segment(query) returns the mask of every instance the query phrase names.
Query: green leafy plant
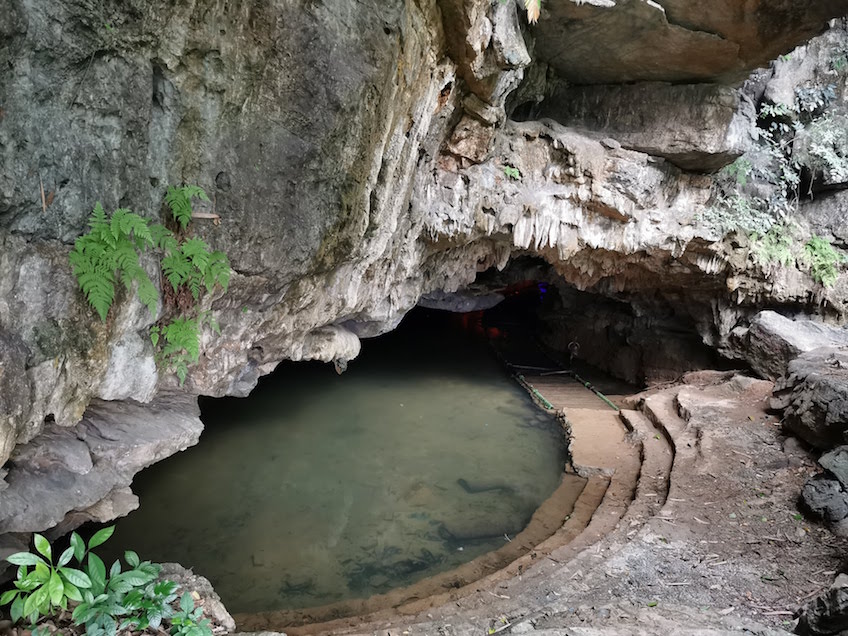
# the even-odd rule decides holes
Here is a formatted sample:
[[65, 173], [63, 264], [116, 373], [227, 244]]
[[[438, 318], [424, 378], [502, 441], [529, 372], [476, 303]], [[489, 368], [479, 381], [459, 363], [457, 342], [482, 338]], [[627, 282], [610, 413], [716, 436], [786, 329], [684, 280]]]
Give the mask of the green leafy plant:
[[748, 234], [766, 234], [776, 221], [775, 212], [769, 208], [767, 200], [756, 197], [749, 197], [737, 192], [732, 192], [728, 195], [719, 194], [716, 198], [715, 204], [706, 209], [700, 216], [700, 221], [723, 235], [730, 233], [742, 231]]
[[158, 630], [163, 620], [171, 618], [175, 612], [172, 604], [177, 598], [177, 584], [168, 580], [152, 582], [142, 589], [135, 589], [128, 593], [124, 599], [123, 605], [133, 616], [121, 623], [121, 629], [140, 630], [150, 629]]
[[115, 283], [119, 280], [123, 282], [127, 289], [131, 290], [133, 283], [137, 283], [139, 298], [149, 309], [153, 315], [157, 312], [158, 292], [139, 261], [140, 252], [155, 245], [148, 221], [127, 209], [117, 209], [109, 219], [98, 201], [89, 220], [90, 231], [77, 239], [69, 260], [79, 284], [89, 303], [104, 322], [115, 297]]
[[165, 199], [172, 211], [174, 217], [184, 231], [192, 217], [191, 199], [196, 197], [205, 201], [209, 201], [208, 197], [203, 189], [198, 186], [189, 185], [184, 187], [175, 188], [171, 186], [168, 187]]
[[[210, 294], [217, 286], [227, 291], [230, 277], [230, 262], [222, 251], [212, 251], [207, 243], [198, 237], [177, 236], [163, 225], [150, 222], [127, 209], [118, 209], [109, 218], [98, 202], [89, 220], [90, 231], [77, 239], [69, 260], [79, 284], [89, 303], [104, 322], [115, 299], [115, 283], [121, 280], [129, 291], [136, 283], [139, 298], [155, 316], [158, 311], [159, 292], [140, 264], [140, 255], [147, 250], [155, 249], [162, 255], [160, 263], [163, 277], [169, 282], [174, 294], [165, 296], [179, 311], [179, 315], [168, 322], [151, 327], [151, 338], [155, 347], [162, 341], [163, 347], [157, 353], [157, 361], [177, 374], [181, 385], [185, 382], [189, 365], [198, 362], [200, 330], [207, 323], [219, 334], [217, 323], [207, 314], [199, 314], [199, 304], [203, 290]], [[177, 188], [168, 186], [166, 201], [178, 225], [184, 233], [193, 215], [191, 204], [193, 198], [209, 201], [202, 188], [190, 185]]]
[[171, 619], [171, 623], [172, 627], [170, 632], [171, 636], [211, 636], [212, 633], [209, 620], [202, 618], [202, 608], [195, 608], [195, 604], [193, 599], [189, 593], [185, 592], [182, 596], [180, 602], [180, 608]]
[[123, 604], [124, 596], [136, 587], [145, 585], [158, 576], [159, 566], [147, 562], [141, 563], [136, 554], [130, 551], [126, 553], [127, 561], [133, 568], [123, 573], [119, 560], [114, 562], [107, 575], [105, 563], [92, 550], [101, 545], [113, 535], [114, 525], [96, 532], [89, 541], [87, 546], [78, 533], [72, 533], [69, 548], [91, 582], [90, 586], [83, 591], [80, 602], [73, 611], [72, 618], [77, 625], [85, 625], [87, 634], [94, 636], [114, 636], [119, 628], [118, 619], [130, 613], [130, 609]]
[[739, 157], [735, 162], [724, 167], [721, 172], [733, 181], [737, 186], [744, 186], [748, 183], [753, 167], [750, 161], [744, 157]]
[[[123, 570], [120, 560], [116, 560], [107, 573], [105, 563], [92, 551], [111, 537], [114, 531], [114, 526], [102, 529], [93, 535], [87, 545], [77, 532], [72, 533], [69, 546], [53, 565], [53, 548], [42, 535], [33, 535], [36, 553], [22, 552], [7, 557], [8, 561], [19, 566], [15, 588], [4, 593], [0, 599], [0, 605], [10, 604], [13, 623], [26, 618], [33, 626], [44, 617], [55, 617], [69, 608], [69, 603], [76, 603], [70, 617], [75, 626], [83, 626], [88, 636], [115, 636], [119, 632], [151, 629], [161, 631], [162, 621], [171, 620], [170, 633], [174, 636], [211, 636], [210, 621], [202, 618], [202, 608], [196, 608], [190, 593], [183, 594], [178, 611], [173, 605], [177, 598], [177, 583], [158, 579], [162, 566], [141, 560], [134, 551], [125, 551], [124, 558], [129, 569]], [[80, 570], [67, 566], [73, 558], [78, 562]]]
[[83, 601], [81, 589], [91, 588], [92, 583], [88, 575], [81, 571], [68, 566], [75, 552], [71, 546], [61, 553], [54, 565], [52, 548], [48, 540], [40, 534], [34, 534], [35, 553], [21, 552], [10, 555], [6, 560], [11, 563], [19, 566], [13, 589], [6, 592], [0, 598], [0, 606], [11, 604], [10, 613], [13, 623], [25, 618], [33, 626], [42, 617], [46, 617], [59, 610], [67, 609], [69, 601]]
[[818, 236], [812, 236], [804, 246], [804, 255], [809, 264], [811, 274], [815, 281], [827, 287], [834, 286], [839, 274], [839, 264], [845, 261], [845, 256], [834, 248], [829, 241]]
[[516, 168], [512, 166], [507, 165], [503, 167], [503, 171], [506, 176], [512, 179], [516, 180], [520, 180], [521, 176], [520, 171]]
[[196, 302], [199, 298], [201, 286], [206, 287], [207, 293], [211, 293], [215, 285], [219, 285], [226, 291], [230, 275], [229, 261], [224, 253], [219, 251], [210, 252], [209, 245], [199, 238], [191, 238], [169, 250], [168, 254], [162, 259], [162, 270], [176, 293], [183, 286], [187, 287]]
[[775, 263], [784, 266], [791, 266], [795, 261], [795, 256], [793, 252], [794, 241], [787, 224], [775, 224], [763, 235], [752, 235], [752, 242], [755, 255], [758, 261], [763, 264]]
[[820, 172], [827, 178], [836, 183], [848, 182], [848, 117], [823, 116], [812, 123], [807, 130], [809, 162], [809, 167], [814, 170]]
[[197, 318], [179, 317], [164, 325], [151, 327], [151, 338], [155, 348], [162, 344], [157, 356], [158, 362], [176, 373], [182, 385], [187, 377], [189, 365], [196, 363], [199, 359], [200, 337], [201, 326], [208, 323], [215, 333], [220, 333], [220, 328], [209, 312], [203, 312]]

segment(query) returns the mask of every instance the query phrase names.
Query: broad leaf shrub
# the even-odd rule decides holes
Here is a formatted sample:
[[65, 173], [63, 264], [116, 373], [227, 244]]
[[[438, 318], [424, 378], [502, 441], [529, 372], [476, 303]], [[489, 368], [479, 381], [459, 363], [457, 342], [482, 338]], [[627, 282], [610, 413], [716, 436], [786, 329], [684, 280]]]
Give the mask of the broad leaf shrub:
[[[127, 209], [118, 209], [109, 217], [98, 202], [89, 220], [90, 231], [77, 239], [68, 259], [85, 298], [105, 323], [115, 298], [115, 284], [120, 280], [130, 292], [135, 284], [139, 299], [154, 316], [158, 314], [159, 292], [140, 263], [140, 256], [148, 250], [155, 250], [159, 254], [162, 276], [171, 286], [179, 314], [170, 321], [151, 327], [151, 339], [156, 347], [161, 341], [164, 346], [157, 351], [157, 361], [161, 367], [177, 374], [181, 385], [185, 382], [189, 365], [198, 362], [200, 330], [204, 324], [209, 324], [219, 334], [218, 325], [200, 312], [199, 305], [203, 291], [210, 294], [217, 286], [226, 292], [230, 277], [230, 265], [227, 255], [220, 251], [212, 251], [207, 243], [200, 238], [177, 235], [161, 224], [152, 223]], [[174, 219], [184, 234], [192, 218], [191, 199], [196, 198], [208, 201], [206, 193], [198, 186], [169, 187], [167, 191], [166, 200]], [[190, 298], [188, 302], [180, 302], [181, 298]]]
[[[107, 571], [105, 564], [92, 550], [105, 542], [113, 534], [114, 526], [99, 530], [86, 544], [77, 532], [72, 533], [70, 545], [54, 563], [52, 546], [41, 534], [34, 534], [35, 553], [21, 552], [7, 557], [6, 561], [19, 566], [14, 587], [0, 596], [0, 606], [11, 605], [10, 612], [13, 623], [24, 622], [32, 628], [35, 636], [47, 632], [38, 628], [38, 623], [47, 618], [56, 619], [67, 610], [71, 610], [71, 620], [75, 626], [83, 626], [89, 636], [114, 636], [124, 630], [162, 632], [163, 622], [170, 622], [170, 636], [212, 636], [209, 620], [202, 618], [202, 608], [195, 608], [191, 594], [184, 592], [178, 608], [174, 608], [178, 586], [172, 581], [158, 579], [162, 566], [141, 559], [133, 550], [125, 552], [126, 569], [117, 559]], [[79, 567], [68, 566], [74, 559]]]

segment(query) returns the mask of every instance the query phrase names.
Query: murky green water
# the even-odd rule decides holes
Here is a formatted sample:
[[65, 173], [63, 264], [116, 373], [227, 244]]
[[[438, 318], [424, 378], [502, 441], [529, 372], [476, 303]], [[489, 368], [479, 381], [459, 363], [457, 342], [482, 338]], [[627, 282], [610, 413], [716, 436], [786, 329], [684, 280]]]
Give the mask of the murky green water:
[[178, 561], [210, 579], [231, 612], [246, 612], [314, 606], [384, 592], [456, 566], [501, 546], [525, 526], [536, 508], [559, 486], [564, 460], [563, 444], [557, 422], [534, 406], [524, 393], [506, 376], [483, 343], [475, 343], [443, 316], [432, 313], [420, 314], [391, 335], [366, 343], [363, 353], [341, 377], [328, 365], [313, 363], [284, 364], [247, 399], [203, 400], [202, 411], [207, 426], [199, 445], [144, 472], [134, 485], [142, 507], [120, 522], [111, 550], [132, 548], [153, 561]]

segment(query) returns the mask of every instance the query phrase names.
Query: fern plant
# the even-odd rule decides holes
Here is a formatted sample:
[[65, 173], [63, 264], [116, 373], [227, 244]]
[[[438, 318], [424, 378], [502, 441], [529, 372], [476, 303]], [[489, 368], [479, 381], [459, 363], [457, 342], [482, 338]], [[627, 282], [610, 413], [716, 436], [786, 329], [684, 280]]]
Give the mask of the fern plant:
[[162, 326], [152, 326], [151, 331], [151, 340], [156, 348], [162, 342], [157, 355], [157, 361], [177, 375], [181, 385], [185, 382], [188, 372], [188, 366], [195, 363], [199, 360], [200, 346], [200, 334], [202, 326], [207, 323], [216, 333], [220, 334], [220, 329], [210, 312], [203, 312], [196, 318], [181, 316]]
[[127, 209], [117, 209], [109, 219], [98, 201], [89, 220], [90, 231], [76, 240], [74, 248], [69, 256], [69, 261], [80, 286], [89, 304], [96, 310], [102, 321], [105, 321], [115, 297], [115, 283], [121, 281], [129, 291], [136, 282], [140, 300], [155, 315], [157, 310], [158, 291], [139, 262], [140, 253], [155, 244], [148, 221]]
[[845, 255], [834, 248], [829, 241], [818, 236], [812, 236], [804, 246], [804, 255], [809, 264], [811, 274], [815, 281], [826, 287], [834, 286], [839, 274], [838, 269], [839, 264], [845, 261]]
[[172, 211], [174, 217], [184, 231], [192, 217], [191, 199], [195, 197], [205, 201], [209, 201], [208, 197], [203, 189], [197, 186], [189, 185], [178, 188], [168, 187], [165, 199]]
[[763, 265], [778, 264], [787, 267], [795, 263], [795, 257], [793, 250], [794, 243], [789, 224], [775, 224], [763, 235], [752, 234], [752, 241], [753, 248], [756, 259]]
[[[203, 239], [179, 237], [161, 224], [153, 224], [127, 209], [118, 209], [109, 218], [98, 202], [89, 221], [90, 231], [77, 239], [68, 259], [86, 299], [104, 322], [115, 299], [115, 284], [120, 281], [130, 290], [135, 283], [140, 300], [156, 315], [160, 293], [140, 264], [140, 254], [149, 249], [155, 249], [162, 253], [161, 265], [162, 273], [173, 289], [180, 315], [166, 324], [152, 327], [150, 334], [155, 347], [163, 343], [157, 354], [157, 362], [176, 373], [182, 385], [185, 381], [189, 365], [198, 361], [200, 330], [207, 323], [219, 334], [219, 328], [209, 313], [198, 313], [198, 305], [203, 290], [210, 294], [217, 285], [226, 291], [230, 276], [230, 265], [227, 257], [222, 251], [212, 251]], [[192, 217], [191, 198], [209, 199], [199, 186], [184, 186], [179, 188], [168, 187], [166, 200], [177, 223], [185, 232]]]
[[219, 251], [210, 252], [209, 246], [202, 239], [192, 238], [170, 249], [162, 261], [163, 273], [177, 293], [183, 285], [187, 287], [195, 301], [199, 300], [201, 285], [210, 293], [216, 285], [220, 285], [225, 292], [228, 286], [230, 271], [229, 261], [224, 253]]

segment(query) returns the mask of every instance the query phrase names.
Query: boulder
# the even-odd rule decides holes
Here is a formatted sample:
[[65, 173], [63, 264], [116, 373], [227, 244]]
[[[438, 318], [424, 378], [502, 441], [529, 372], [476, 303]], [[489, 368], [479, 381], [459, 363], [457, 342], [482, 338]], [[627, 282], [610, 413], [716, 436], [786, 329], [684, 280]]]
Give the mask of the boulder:
[[815, 518], [826, 523], [838, 534], [848, 537], [848, 494], [839, 481], [825, 474], [821, 474], [813, 477], [806, 482], [802, 490], [801, 499], [804, 508]]
[[848, 490], [848, 446], [842, 445], [823, 455], [819, 460], [819, 464], [837, 478], [844, 488]]
[[803, 354], [788, 364], [788, 374], [776, 383], [772, 407], [778, 409], [784, 409], [783, 426], [816, 448], [827, 450], [848, 442], [848, 348], [823, 347]]
[[848, 575], [840, 574], [836, 579], [831, 588], [809, 602], [802, 610], [796, 633], [802, 636], [839, 636], [848, 633]]
[[740, 344], [743, 349], [743, 356], [756, 372], [766, 378], [775, 380], [784, 375], [790, 362], [802, 353], [821, 347], [833, 345], [848, 345], [848, 329], [834, 327], [806, 319], [794, 320], [772, 311], [762, 311], [753, 318], [747, 332], [739, 334]]
[[237, 628], [233, 618], [224, 606], [219, 596], [213, 588], [209, 580], [202, 576], [194, 574], [192, 570], [175, 563], [163, 563], [160, 575], [161, 579], [173, 581], [180, 586], [180, 593], [189, 592], [195, 600], [196, 606], [203, 608], [203, 617], [211, 620], [214, 634], [220, 631], [233, 632]]

